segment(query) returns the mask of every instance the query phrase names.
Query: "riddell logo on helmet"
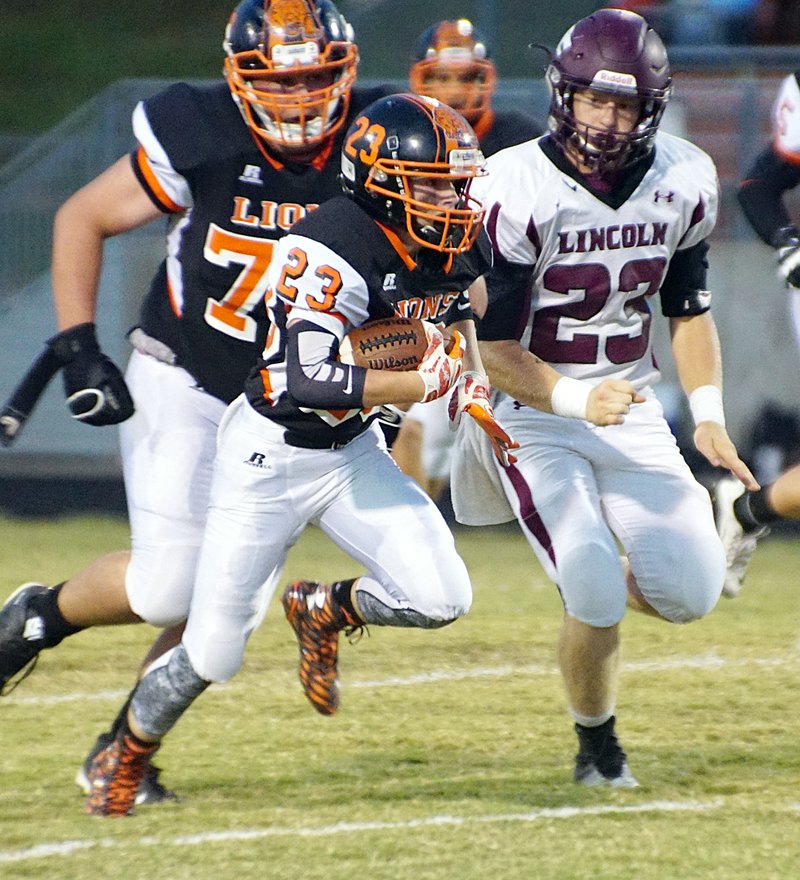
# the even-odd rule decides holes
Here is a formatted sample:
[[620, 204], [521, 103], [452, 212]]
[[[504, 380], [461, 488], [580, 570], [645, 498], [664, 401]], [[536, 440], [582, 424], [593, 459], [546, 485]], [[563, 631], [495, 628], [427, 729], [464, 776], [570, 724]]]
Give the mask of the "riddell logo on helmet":
[[634, 90], [637, 86], [636, 78], [632, 75], [606, 70], [600, 70], [595, 75], [592, 85], [612, 85]]

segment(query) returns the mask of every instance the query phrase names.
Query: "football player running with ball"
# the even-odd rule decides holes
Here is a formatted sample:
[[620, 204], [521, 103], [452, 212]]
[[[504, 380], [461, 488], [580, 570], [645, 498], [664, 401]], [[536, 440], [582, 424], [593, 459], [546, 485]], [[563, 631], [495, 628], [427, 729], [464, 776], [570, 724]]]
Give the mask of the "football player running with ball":
[[[509, 505], [546, 572], [557, 585], [565, 610], [558, 646], [558, 660], [579, 742], [573, 778], [580, 783], [631, 787], [637, 784], [614, 732], [620, 622], [627, 606], [673, 623], [687, 623], [708, 613], [720, 598], [726, 561], [715, 527], [708, 493], [695, 479], [680, 454], [651, 386], [658, 378], [650, 340], [651, 300], [658, 293], [662, 312], [670, 321], [673, 356], [696, 423], [694, 443], [712, 465], [729, 469], [748, 488], [758, 487], [725, 431], [721, 392], [720, 352], [706, 288], [706, 240], [714, 225], [717, 207], [717, 179], [711, 158], [686, 141], [657, 131], [672, 85], [667, 55], [660, 37], [634, 12], [605, 9], [579, 21], [562, 38], [546, 71], [551, 90], [550, 135], [497, 153], [487, 161], [489, 174], [473, 188], [488, 212], [486, 223], [497, 259], [488, 277], [489, 307], [479, 326], [481, 354], [493, 387], [502, 391], [495, 414], [520, 444], [516, 463], [498, 474]], [[588, 422], [600, 397], [616, 397], [616, 415], [600, 428]]]
[[[226, 406], [238, 395], [265, 342], [268, 325], [264, 304], [265, 278], [276, 244], [294, 222], [323, 201], [342, 194], [338, 180], [340, 146], [350, 118], [388, 90], [354, 89], [358, 56], [350, 28], [330, 0], [243, 0], [235, 9], [225, 30], [224, 82], [208, 86], [176, 84], [136, 106], [132, 119], [138, 147], [70, 198], [57, 213], [54, 232], [52, 283], [60, 333], [50, 342], [65, 357], [64, 382], [78, 417], [92, 424], [109, 424], [136, 413], [121, 425], [121, 448], [133, 550], [106, 555], [56, 588], [26, 584], [0, 612], [0, 690], [44, 649], [51, 648], [73, 633], [91, 626], [142, 622], [169, 628], [144, 665], [178, 641], [187, 614], [207, 509], [217, 428]], [[131, 341], [135, 347], [124, 377], [99, 351], [93, 323], [104, 239], [169, 216], [165, 258], [152, 283]], [[147, 769], [138, 799], [154, 802], [168, 796], [152, 768]], [[105, 390], [107, 403], [92, 416], [81, 415], [81, 400], [97, 401], [93, 386]], [[127, 708], [126, 704], [93, 751], [112, 741]], [[88, 785], [83, 769], [78, 782]]]
[[[376, 422], [380, 406], [435, 399], [456, 388], [458, 407], [479, 417], [505, 463], [514, 444], [491, 415], [466, 289], [489, 265], [488, 241], [481, 230], [482, 208], [470, 195], [470, 185], [483, 171], [484, 160], [470, 125], [449, 107], [410, 94], [380, 99], [356, 117], [346, 136], [341, 157], [344, 196], [329, 201], [298, 222], [278, 244], [265, 280], [266, 306], [271, 325], [261, 360], [251, 372], [242, 395], [229, 406], [220, 428], [207, 523], [185, 633], [166, 661], [148, 670], [134, 691], [127, 717], [113, 743], [96, 756], [89, 773], [93, 788], [86, 809], [95, 815], [121, 815], [130, 811], [145, 762], [192, 702], [213, 682], [226, 682], [240, 669], [249, 635], [268, 604], [287, 553], [310, 522], [315, 524], [369, 572], [362, 577], [326, 584], [301, 581], [287, 587], [281, 599], [300, 648], [300, 678], [307, 697], [319, 712], [330, 715], [338, 709], [337, 649], [340, 631], [365, 625], [438, 628], [466, 614], [471, 604], [471, 584], [447, 524], [426, 493], [394, 465]], [[388, 371], [347, 364], [337, 356], [346, 334], [371, 319], [395, 316], [425, 318], [428, 345], [417, 370]], [[451, 326], [455, 343], [446, 352], [441, 324]]]

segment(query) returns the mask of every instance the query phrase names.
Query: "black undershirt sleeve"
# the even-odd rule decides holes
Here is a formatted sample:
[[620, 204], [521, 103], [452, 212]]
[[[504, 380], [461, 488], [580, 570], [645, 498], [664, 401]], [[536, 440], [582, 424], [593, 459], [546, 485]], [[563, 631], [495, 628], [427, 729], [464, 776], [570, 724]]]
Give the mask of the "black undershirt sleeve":
[[664, 280], [660, 288], [661, 310], [665, 317], [685, 317], [701, 314], [710, 309], [711, 297], [707, 287], [707, 277], [708, 263], [707, 259], [708, 245], [704, 240], [684, 250], [676, 251], [671, 260]]
[[772, 148], [768, 147], [757, 158], [738, 188], [737, 196], [740, 206], [753, 229], [764, 242], [771, 246], [775, 245], [776, 235], [781, 228], [791, 225], [791, 220], [782, 200], [783, 194], [800, 184], [800, 165], [792, 165], [780, 157]]
[[478, 339], [489, 341], [512, 339], [519, 340], [528, 317], [530, 291], [533, 266], [514, 264], [497, 257], [492, 268], [486, 277], [488, 304], [485, 315], [476, 325]]

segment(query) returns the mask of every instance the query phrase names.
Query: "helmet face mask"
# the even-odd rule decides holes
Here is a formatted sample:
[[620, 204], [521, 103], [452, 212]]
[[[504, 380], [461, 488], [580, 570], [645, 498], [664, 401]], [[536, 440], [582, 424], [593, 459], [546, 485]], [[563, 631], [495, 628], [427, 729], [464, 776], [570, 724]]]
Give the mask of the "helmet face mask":
[[[549, 126], [553, 138], [591, 172], [601, 175], [624, 170], [651, 152], [656, 133], [671, 93], [671, 77], [666, 51], [661, 40], [641, 16], [624, 10], [604, 9], [576, 23], [562, 38], [552, 58], [546, 74], [551, 94]], [[577, 121], [574, 106], [575, 95], [588, 90], [599, 97], [606, 95], [613, 99], [639, 102], [638, 116], [630, 130], [598, 128]]]
[[472, 245], [480, 229], [484, 213], [482, 205], [469, 194], [472, 178], [485, 174], [483, 157], [475, 135], [466, 120], [449, 107], [429, 98], [406, 94], [390, 96], [375, 102], [357, 118], [346, 135], [342, 156], [342, 184], [345, 192], [375, 218], [397, 229], [405, 230], [413, 241], [426, 248], [446, 253], [460, 253]]
[[427, 29], [417, 40], [409, 73], [410, 86], [415, 93], [432, 97], [454, 108], [471, 123], [476, 122], [490, 107], [496, 84], [496, 69], [484, 38], [466, 18], [452, 21], [443, 21]]
[[244, 0], [235, 9], [227, 26], [223, 46], [226, 52], [223, 72], [246, 123], [259, 138], [280, 150], [315, 148], [331, 136], [345, 121], [359, 56], [349, 27], [330, 0]]

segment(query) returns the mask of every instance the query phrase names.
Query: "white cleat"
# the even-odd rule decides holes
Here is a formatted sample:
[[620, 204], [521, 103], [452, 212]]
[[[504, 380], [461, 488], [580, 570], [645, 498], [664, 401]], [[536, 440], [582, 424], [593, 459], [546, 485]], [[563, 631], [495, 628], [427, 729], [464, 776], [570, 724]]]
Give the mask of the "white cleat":
[[726, 573], [722, 592], [726, 597], [733, 598], [739, 594], [748, 564], [757, 544], [758, 540], [769, 533], [769, 527], [763, 526], [752, 532], [745, 533], [734, 512], [734, 503], [745, 491], [742, 483], [734, 477], [724, 477], [716, 485], [714, 492], [714, 508], [717, 530], [722, 541], [726, 557]]

